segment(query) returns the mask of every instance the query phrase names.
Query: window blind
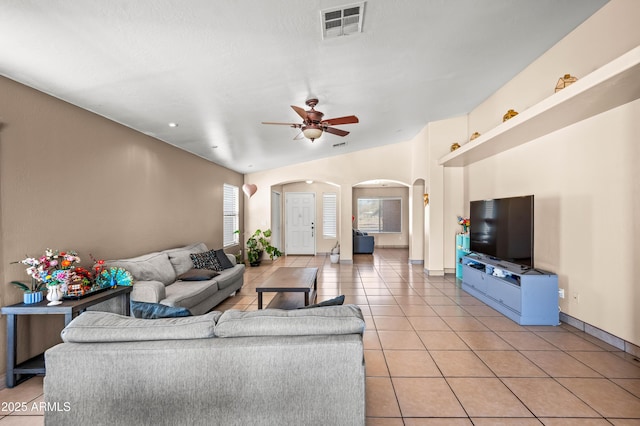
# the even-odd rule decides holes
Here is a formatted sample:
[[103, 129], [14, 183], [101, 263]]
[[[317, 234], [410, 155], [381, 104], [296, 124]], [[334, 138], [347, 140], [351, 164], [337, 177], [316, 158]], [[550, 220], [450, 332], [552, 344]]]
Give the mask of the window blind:
[[337, 193], [323, 193], [323, 238], [337, 238]]
[[227, 184], [223, 184], [223, 246], [226, 247], [239, 244], [239, 234], [234, 232], [239, 229], [239, 188], [235, 186]]

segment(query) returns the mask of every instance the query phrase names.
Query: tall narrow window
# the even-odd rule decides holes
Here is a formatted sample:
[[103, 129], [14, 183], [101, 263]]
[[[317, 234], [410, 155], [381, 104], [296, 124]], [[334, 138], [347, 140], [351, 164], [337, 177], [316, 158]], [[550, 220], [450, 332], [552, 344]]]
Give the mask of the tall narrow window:
[[371, 198], [359, 198], [357, 203], [358, 209], [358, 229], [365, 232], [380, 233], [401, 233], [402, 211], [402, 198]]
[[239, 230], [239, 188], [235, 186], [227, 184], [223, 184], [223, 246], [226, 247], [239, 244], [239, 234], [234, 231]]
[[331, 238], [337, 238], [337, 193], [323, 193], [323, 237], [328, 239]]

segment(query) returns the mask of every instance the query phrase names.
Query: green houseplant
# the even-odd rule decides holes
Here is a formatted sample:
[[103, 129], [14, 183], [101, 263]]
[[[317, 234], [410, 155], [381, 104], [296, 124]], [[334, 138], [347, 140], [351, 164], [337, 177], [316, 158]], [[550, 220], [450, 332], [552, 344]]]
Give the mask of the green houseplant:
[[246, 241], [248, 259], [251, 266], [258, 266], [260, 262], [263, 253], [266, 252], [269, 256], [271, 260], [282, 255], [281, 251], [271, 245], [270, 240], [272, 233], [270, 229], [264, 231], [257, 229], [251, 237]]

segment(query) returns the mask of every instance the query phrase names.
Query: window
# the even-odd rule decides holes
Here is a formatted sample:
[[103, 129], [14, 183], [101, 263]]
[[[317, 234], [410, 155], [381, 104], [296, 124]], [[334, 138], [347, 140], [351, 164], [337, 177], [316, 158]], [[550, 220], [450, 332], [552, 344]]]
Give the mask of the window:
[[239, 244], [239, 234], [234, 231], [239, 230], [239, 188], [235, 186], [227, 184], [223, 184], [223, 246], [226, 247]]
[[328, 239], [331, 238], [337, 238], [337, 193], [323, 193], [323, 237]]
[[357, 203], [358, 213], [358, 229], [364, 232], [381, 233], [401, 233], [402, 211], [402, 198], [359, 198]]

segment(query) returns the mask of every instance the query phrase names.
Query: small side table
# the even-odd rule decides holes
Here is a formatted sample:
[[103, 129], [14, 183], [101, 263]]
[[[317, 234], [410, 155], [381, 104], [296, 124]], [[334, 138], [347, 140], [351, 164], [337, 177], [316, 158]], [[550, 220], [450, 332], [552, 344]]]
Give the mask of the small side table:
[[7, 316], [7, 357], [6, 386], [10, 388], [34, 375], [45, 374], [44, 353], [36, 356], [17, 365], [17, 316], [22, 315], [47, 315], [56, 314], [65, 316], [65, 326], [70, 323], [73, 317], [83, 312], [89, 307], [110, 299], [123, 296], [125, 303], [125, 314], [130, 316], [130, 298], [131, 286], [124, 286], [111, 289], [83, 298], [75, 300], [63, 300], [62, 304], [54, 306], [47, 306], [48, 300], [35, 304], [29, 304], [19, 303], [1, 308], [1, 313]]

